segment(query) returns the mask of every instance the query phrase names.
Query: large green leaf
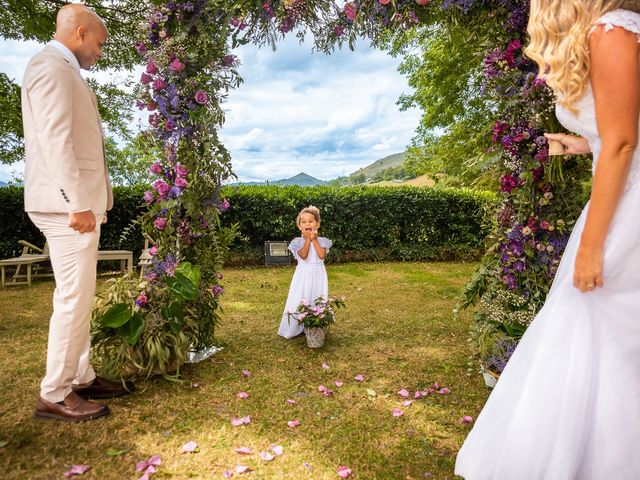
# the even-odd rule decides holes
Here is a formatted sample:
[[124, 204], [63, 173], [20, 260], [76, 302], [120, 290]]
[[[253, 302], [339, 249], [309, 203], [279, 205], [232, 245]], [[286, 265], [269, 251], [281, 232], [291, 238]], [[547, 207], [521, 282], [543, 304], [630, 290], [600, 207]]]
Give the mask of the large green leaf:
[[198, 296], [198, 288], [190, 279], [183, 274], [176, 271], [175, 276], [173, 277], [168, 277], [166, 281], [170, 291], [176, 295], [179, 300], [195, 300]]
[[193, 284], [197, 287], [199, 286], [201, 275], [201, 271], [199, 266], [194, 266], [189, 262], [182, 262], [176, 270], [176, 272], [183, 275], [193, 282]]
[[144, 330], [144, 326], [145, 326], [143, 317], [139, 313], [135, 313], [134, 315], [130, 317], [129, 321], [122, 325], [117, 329], [118, 334], [130, 345], [135, 345]]
[[132, 316], [131, 310], [128, 304], [123, 303], [119, 303], [112, 306], [100, 319], [100, 324], [104, 327], [117, 328], [127, 323]]

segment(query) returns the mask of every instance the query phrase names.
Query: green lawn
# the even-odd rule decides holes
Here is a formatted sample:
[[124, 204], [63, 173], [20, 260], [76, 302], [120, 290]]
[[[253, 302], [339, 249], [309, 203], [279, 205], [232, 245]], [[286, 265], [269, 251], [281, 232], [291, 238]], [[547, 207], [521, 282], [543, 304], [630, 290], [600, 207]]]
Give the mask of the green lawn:
[[[347, 297], [347, 309], [339, 311], [338, 323], [332, 328], [325, 349], [308, 350], [303, 336], [287, 341], [275, 334], [294, 268], [229, 269], [225, 273], [224, 316], [217, 335], [226, 347], [207, 361], [183, 368], [183, 382], [170, 382], [158, 377], [139, 383], [137, 393], [108, 402], [113, 415], [93, 422], [74, 424], [32, 419], [32, 412], [44, 368], [47, 328], [53, 282], [40, 282], [29, 288], [16, 287], [0, 290], [0, 376], [2, 407], [0, 411], [0, 465], [1, 479], [59, 479], [71, 464], [91, 464], [91, 470], [78, 478], [109, 479], [139, 479], [135, 463], [157, 453], [163, 461], [153, 479], [223, 478], [222, 472], [238, 465], [251, 466], [252, 473], [234, 474], [233, 478], [266, 479], [337, 479], [338, 465], [350, 466], [355, 480], [423, 479], [428, 471], [436, 479], [453, 478], [455, 455], [470, 427], [460, 423], [461, 416], [476, 416], [489, 393], [475, 370], [470, 371], [467, 344], [470, 313], [453, 318], [457, 295], [475, 267], [471, 264], [449, 263], [354, 263], [328, 266], [331, 293]], [[397, 392], [404, 387], [411, 392], [428, 388], [436, 381], [452, 393], [421, 398], [405, 408]], [[284, 446], [284, 454], [267, 463], [258, 455], [272, 444]], [[229, 419], [250, 415], [250, 424], [234, 428]], [[199, 446], [198, 453], [182, 453], [182, 446], [193, 439]], [[254, 449], [251, 455], [239, 455], [233, 449], [244, 446]], [[317, 391], [320, 384], [334, 390], [329, 398]], [[395, 418], [391, 411], [400, 406], [404, 415]], [[246, 400], [235, 397], [241, 390], [251, 394]], [[289, 428], [288, 420], [299, 419], [299, 427]], [[365, 382], [354, 381], [356, 374], [364, 374]], [[250, 378], [242, 375], [244, 369], [252, 371]], [[336, 379], [345, 382], [341, 388], [334, 385]]]

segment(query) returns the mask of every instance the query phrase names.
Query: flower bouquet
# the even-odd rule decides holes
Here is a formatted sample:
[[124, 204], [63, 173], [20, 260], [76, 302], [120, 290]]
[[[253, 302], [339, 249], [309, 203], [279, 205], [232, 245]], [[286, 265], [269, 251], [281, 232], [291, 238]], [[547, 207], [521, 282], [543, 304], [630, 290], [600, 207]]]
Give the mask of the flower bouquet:
[[328, 297], [319, 296], [312, 303], [305, 299], [301, 301], [296, 310], [292, 312], [288, 312], [289, 320], [294, 319], [305, 328], [305, 335], [307, 339], [307, 343], [310, 348], [318, 348], [323, 346], [329, 325], [335, 323], [335, 311], [336, 309], [345, 307], [344, 298]]

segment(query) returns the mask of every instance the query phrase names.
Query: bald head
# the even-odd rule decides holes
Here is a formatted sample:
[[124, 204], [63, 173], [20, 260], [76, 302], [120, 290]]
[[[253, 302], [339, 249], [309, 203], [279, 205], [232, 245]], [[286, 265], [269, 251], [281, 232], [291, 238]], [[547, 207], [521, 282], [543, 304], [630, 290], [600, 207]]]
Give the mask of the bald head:
[[102, 55], [102, 50], [107, 38], [107, 30], [103, 21], [95, 12], [84, 5], [75, 3], [66, 5], [59, 10], [56, 21], [56, 32], [54, 38], [62, 43], [72, 51], [78, 60], [82, 68], [89, 69]]

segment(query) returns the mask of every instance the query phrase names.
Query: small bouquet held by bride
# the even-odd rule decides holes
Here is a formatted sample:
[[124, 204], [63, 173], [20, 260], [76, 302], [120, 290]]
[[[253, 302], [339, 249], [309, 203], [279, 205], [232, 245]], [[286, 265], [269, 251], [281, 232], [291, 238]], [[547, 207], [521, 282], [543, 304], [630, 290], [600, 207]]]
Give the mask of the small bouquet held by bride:
[[336, 321], [335, 311], [340, 308], [345, 308], [345, 304], [344, 297], [340, 298], [334, 297], [325, 297], [321, 296], [310, 302], [304, 298], [295, 310], [288, 312], [289, 320], [294, 319], [305, 328], [304, 332], [307, 339], [308, 346], [312, 348], [317, 348], [323, 346], [328, 327]]

